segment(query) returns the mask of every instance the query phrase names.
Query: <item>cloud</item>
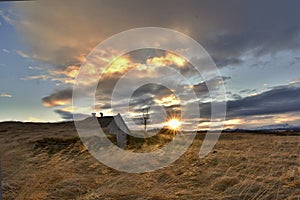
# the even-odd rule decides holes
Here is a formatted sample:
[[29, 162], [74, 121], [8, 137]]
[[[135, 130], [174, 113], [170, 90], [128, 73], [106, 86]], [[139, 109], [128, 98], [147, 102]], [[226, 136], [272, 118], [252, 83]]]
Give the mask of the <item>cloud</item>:
[[[9, 9], [5, 11], [1, 10], [0, 11], [0, 17], [1, 17], [8, 23], [12, 25], [15, 25], [16, 21], [15, 17], [16, 17], [12, 11], [12, 10]], [[0, 25], [2, 25], [1, 23], [0, 21]]]
[[168, 52], [167, 51], [165, 56], [157, 57], [150, 58], [146, 61], [148, 65], [165, 66], [169, 66], [175, 64], [177, 66], [182, 67], [186, 65], [187, 63], [185, 59], [180, 56], [178, 56], [172, 53]]
[[72, 88], [68, 88], [66, 89], [60, 90], [51, 94], [52, 95], [47, 96], [43, 98], [42, 97], [43, 105], [49, 107], [61, 106], [66, 105], [70, 103], [72, 98]]
[[151, 107], [152, 106], [159, 105], [165, 108], [170, 107], [174, 105], [180, 104], [180, 100], [175, 95], [172, 90], [162, 85], [156, 84], [146, 84], [137, 89], [132, 95], [130, 99], [129, 106], [133, 108], [132, 109], [136, 111]]
[[237, 65], [237, 66], [243, 63], [244, 61], [243, 59], [234, 57], [233, 59], [233, 57], [229, 57], [225, 56], [226, 57], [216, 56], [212, 56], [213, 59], [215, 63], [218, 67], [223, 67], [228, 66]]
[[0, 97], [12, 98], [12, 95], [7, 93], [0, 93]]
[[219, 86], [224, 85], [226, 81], [231, 79], [231, 77], [223, 76], [216, 76], [218, 77], [214, 77], [206, 81], [203, 81], [197, 84], [191, 86], [192, 88], [195, 92], [197, 96], [203, 99], [204, 99], [205, 96], [209, 96], [209, 92], [210, 92], [208, 87], [206, 86], [209, 85], [211, 87], [210, 90], [215, 90], [219, 88]]
[[[300, 103], [299, 105], [300, 97], [300, 88], [299, 84], [297, 85], [291, 84], [287, 85], [275, 87], [267, 91], [254, 95], [248, 96], [244, 98], [240, 98], [233, 100], [227, 102], [227, 115], [226, 113], [228, 119], [237, 118], [237, 117], [242, 118], [253, 116], [257, 116], [274, 115], [291, 113], [296, 112], [300, 112]], [[204, 119], [209, 119], [211, 110], [211, 103], [201, 103], [200, 106], [201, 116]]]
[[10, 53], [10, 51], [4, 48], [4, 49], [1, 50], [6, 53]]
[[[188, 0], [183, 2], [179, 0], [169, 1], [140, 1], [136, 0], [120, 1], [113, 0], [93, 1], [89, 0], [83, 1], [73, 1], [69, 0], [63, 1], [52, 0], [52, 1], [40, 1], [30, 4], [21, 3], [14, 6], [21, 14], [20, 20], [15, 23], [23, 38], [30, 45], [31, 53], [18, 52], [24, 56], [28, 56], [51, 64], [56, 68], [44, 70], [46, 73], [28, 77], [27, 79], [40, 79], [58, 81], [69, 84], [74, 82], [74, 77], [85, 57], [96, 45], [114, 34], [133, 28], [149, 26], [169, 28], [184, 32], [203, 45], [219, 67], [241, 65], [245, 61], [245, 55], [255, 58], [268, 54], [274, 54], [278, 52], [287, 50], [292, 51], [300, 48], [300, 14], [299, 10], [300, 2], [294, 1], [289, 2], [277, 0], [271, 2], [251, 1], [206, 1]], [[259, 115], [288, 112], [299, 108], [290, 98], [292, 93], [298, 91], [289, 86], [280, 89], [273, 88], [269, 91], [244, 98], [236, 95], [232, 95], [234, 100], [228, 102], [228, 113], [229, 117]], [[101, 83], [101, 88], [97, 90], [97, 101], [106, 109], [111, 96], [111, 92], [121, 75], [113, 66]], [[43, 98], [44, 105], [51, 106], [65, 105], [70, 102], [70, 90], [56, 91], [47, 97]], [[128, 79], [123, 89], [139, 79], [149, 75], [141, 72], [147, 63], [139, 62], [131, 56], [130, 60], [125, 58], [115, 65], [121, 65], [124, 72], [139, 63], [142, 70], [136, 73], [134, 79]], [[152, 57], [148, 59], [148, 64], [167, 64], [171, 60], [178, 60], [157, 53], [157, 58]], [[207, 87], [200, 79], [192, 83], [199, 95], [207, 94]], [[181, 68], [180, 63], [185, 63], [179, 59], [178, 68], [183, 75], [193, 76], [193, 71], [185, 65]], [[208, 117], [209, 109], [209, 103], [201, 105], [203, 115]], [[94, 78], [98, 74], [86, 73], [86, 88], [90, 84], [89, 80]], [[98, 57], [105, 61], [109, 56], [110, 52], [105, 52]], [[174, 78], [166, 77], [167, 81], [171, 83], [177, 82]], [[219, 82], [211, 79], [213, 86], [218, 87]], [[165, 37], [166, 41], [173, 43], [174, 39]], [[155, 76], [158, 71], [151, 71], [150, 75]], [[142, 99], [152, 101], [147, 98], [148, 92]], [[77, 66], [76, 70], [69, 66]], [[176, 84], [176, 90], [180, 85]], [[246, 91], [242, 94], [248, 93], [251, 91]], [[199, 59], [196, 55], [194, 59]], [[120, 105], [125, 105], [120, 101]]]
[[260, 115], [277, 114], [291, 112], [300, 111], [300, 103], [299, 105], [300, 97], [300, 87], [292, 86], [284, 86], [276, 87], [268, 91], [252, 96], [247, 97], [239, 100], [227, 102], [227, 107], [228, 111], [227, 113], [229, 117], [236, 116], [243, 116]]
[[[110, 108], [110, 102], [112, 93], [120, 79], [122, 79], [123, 83], [118, 85], [118, 96], [120, 100], [117, 106], [127, 106], [122, 101], [127, 95], [131, 88], [146, 80], [153, 83], [157, 82], [161, 82], [161, 80], [157, 80], [156, 77], [163, 77], [165, 84], [166, 82], [173, 87], [169, 89], [159, 84], [150, 84], [140, 85], [131, 97], [130, 105], [142, 107], [142, 104], [153, 105], [156, 101], [170, 95], [171, 89], [180, 93], [185, 90], [184, 86], [185, 82], [177, 82], [181, 79], [165, 74], [164, 76], [161, 70], [168, 66], [179, 73], [182, 72], [182, 68], [189, 65], [186, 61], [174, 54], [160, 50], [158, 51], [152, 52], [149, 58], [149, 49], [131, 53], [121, 57], [121, 61], [116, 60], [107, 68], [99, 81], [96, 93], [96, 98], [99, 103], [97, 106], [98, 109], [105, 109]], [[117, 66], [121, 66], [118, 69]], [[130, 74], [126, 73], [130, 71]], [[186, 74], [187, 78], [189, 78]]]
[[[243, 128], [247, 129], [252, 128], [263, 127], [267, 125], [274, 125], [275, 127], [278, 125], [286, 124], [295, 125], [299, 125], [300, 119], [300, 112], [294, 112], [290, 113], [283, 113], [277, 114], [263, 115], [245, 116], [241, 118], [242, 117], [238, 117], [227, 119], [225, 122], [225, 128]], [[199, 127], [199, 128], [206, 129], [208, 128], [209, 122], [202, 122]]]
[[[57, 110], [53, 110], [58, 114], [59, 114], [62, 119], [67, 120], [73, 120], [73, 113], [68, 111], [66, 111], [62, 109], [55, 109]], [[76, 119], [84, 119], [90, 116], [90, 115], [83, 114], [79, 113], [74, 114], [76, 115]]]
[[[216, 90], [225, 81], [230, 79], [230, 77], [215, 77], [205, 82], [193, 85], [186, 79], [174, 76], [166, 73], [171, 71], [163, 71], [167, 66], [180, 73], [185, 66], [190, 67], [186, 61], [181, 62], [180, 58], [173, 57], [177, 55], [167, 52], [157, 51], [149, 58], [148, 54], [141, 50], [138, 57], [137, 52], [124, 55], [113, 62], [106, 68], [99, 81], [96, 91], [96, 110], [106, 112], [111, 108], [112, 93], [116, 89], [116, 85], [121, 78], [123, 82], [117, 86], [119, 87], [114, 94], [116, 94], [115, 99], [114, 106], [119, 109], [123, 109], [121, 113], [127, 113], [128, 109], [124, 111], [128, 106], [127, 96], [130, 92], [131, 88], [135, 87], [145, 80], [151, 84], [142, 84], [135, 90], [130, 98], [129, 105], [130, 111], [127, 117], [131, 117], [144, 108], [159, 106], [164, 109], [166, 113], [171, 113], [180, 110], [180, 104], [186, 104], [186, 102], [179, 100], [183, 97], [184, 100], [194, 101], [188, 97], [188, 92], [192, 92], [194, 88], [197, 94], [198, 89], [201, 96], [208, 94], [207, 83], [210, 85], [212, 90]], [[52, 107], [66, 105], [70, 103], [72, 98], [70, 89], [66, 90], [58, 90], [47, 97], [43, 98], [43, 102], [45, 106]], [[92, 79], [98, 81], [97, 73], [91, 74], [87, 72], [82, 80], [86, 83], [80, 90], [80, 99], [92, 94], [93, 90], [93, 86], [88, 83]], [[57, 74], [62, 74], [62, 71], [57, 72], [53, 68], [51, 72], [53, 81]], [[41, 75], [31, 78], [41, 78], [48, 79], [50, 74], [47, 75]], [[73, 68], [69, 70], [65, 70], [63, 74], [69, 77]], [[189, 78], [190, 74], [182, 72], [182, 76]], [[33, 70], [38, 70], [43, 69], [40, 67], [29, 67]], [[87, 71], [94, 71], [93, 63]], [[78, 71], [78, 67], [74, 68], [76, 74]], [[163, 85], [167, 84], [170, 88]], [[132, 73], [128, 75], [129, 70]], [[205, 91], [201, 90], [205, 87]], [[163, 84], [161, 84], [163, 78]]]
[[42, 80], [48, 80], [55, 81], [61, 83], [67, 84], [71, 84], [75, 83], [75, 78], [77, 77], [79, 70], [79, 66], [70, 65], [72, 66], [70, 66], [65, 67], [63, 70], [56, 68], [51, 68], [38, 66], [34, 67], [30, 66], [29, 69], [42, 72], [44, 74], [33, 75], [21, 78], [21, 80], [33, 80], [37, 79]]
[[[278, 0], [273, 0], [271, 6], [269, 2], [251, 1], [244, 2], [232, 1], [221, 2], [217, 1], [202, 1], [190, 0], [183, 2], [179, 0], [163, 2], [156, 0], [150, 2], [131, 0], [124, 2], [103, 0], [95, 2], [91, 0], [81, 1], [40, 1], [33, 4], [19, 4], [15, 5], [22, 15], [18, 27], [26, 37], [26, 41], [31, 45], [32, 51], [38, 58], [56, 65], [69, 65], [69, 63], [77, 63], [81, 61], [80, 57], [86, 55], [95, 45], [114, 34], [132, 28], [150, 26], [165, 27], [183, 31], [202, 44], [220, 66], [235, 65], [242, 63], [241, 55], [251, 52], [257, 55], [269, 54], [288, 49], [295, 49], [300, 47], [299, 35], [300, 31], [299, 14], [298, 10], [300, 3], [296, 1], [285, 2]], [[171, 40], [174, 38], [165, 38]]]
[[16, 50], [16, 53], [23, 58], [33, 58], [34, 56], [26, 53], [20, 50]]

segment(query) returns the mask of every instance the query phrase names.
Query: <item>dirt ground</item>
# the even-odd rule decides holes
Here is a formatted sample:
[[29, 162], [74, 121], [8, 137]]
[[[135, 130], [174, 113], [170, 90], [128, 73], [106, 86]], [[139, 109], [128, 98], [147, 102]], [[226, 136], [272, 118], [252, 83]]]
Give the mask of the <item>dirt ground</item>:
[[11, 122], [9, 123], [0, 123], [0, 147], [2, 166], [2, 183], [3, 199], [82, 199], [86, 200], [99, 199], [136, 199], [140, 200], [153, 199], [181, 199], [212, 200], [259, 199], [272, 200], [279, 199], [300, 200], [300, 136], [274, 135], [246, 133], [228, 133], [222, 134], [220, 139], [211, 153], [203, 159], [198, 159], [198, 153], [205, 134], [199, 134], [188, 151], [174, 163], [163, 169], [152, 172], [139, 174], [131, 174], [114, 170], [100, 163], [94, 158], [89, 153], [82, 145], [72, 123], [23, 123]]

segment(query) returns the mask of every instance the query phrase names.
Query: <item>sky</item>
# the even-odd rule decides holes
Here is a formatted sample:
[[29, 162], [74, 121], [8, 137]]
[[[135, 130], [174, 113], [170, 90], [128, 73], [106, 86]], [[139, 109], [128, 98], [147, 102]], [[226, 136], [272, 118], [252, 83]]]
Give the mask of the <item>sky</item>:
[[[61, 1], [53, 0], [51, 1], [0, 2], [0, 121], [29, 121], [54, 122], [72, 119], [75, 112], [83, 117], [90, 115], [90, 111], [102, 112], [106, 115], [114, 114], [111, 109], [112, 91], [124, 74], [132, 69], [137, 70], [123, 82], [122, 91], [129, 91], [133, 84], [146, 78], [152, 79], [162, 74], [160, 70], [170, 67], [188, 77], [189, 83], [181, 82], [174, 76], [165, 76], [164, 80], [168, 83], [173, 84], [173, 88], [167, 88], [158, 84], [150, 84], [139, 87], [131, 96], [128, 113], [122, 110], [125, 119], [132, 119], [134, 123], [129, 127], [138, 127], [139, 119], [143, 108], [151, 107], [151, 122], [153, 129], [171, 115], [178, 115], [185, 110], [179, 105], [189, 105], [174, 95], [193, 89], [197, 96], [192, 102], [199, 102], [200, 118], [191, 119], [201, 129], [207, 128], [211, 115], [211, 101], [219, 102], [224, 100], [210, 97], [207, 84], [213, 86], [212, 90], [217, 90], [224, 85], [226, 92], [227, 113], [224, 128], [249, 128], [275, 124], [300, 125], [300, 12], [299, 14], [300, 2], [291, 0], [283, 1], [276, 0], [262, 1], [253, 0], [249, 1], [195, 1], [190, 0], [144, 1], [133, 0], [123, 1], [109, 0], [93, 1], [89, 0], [83, 1], [72, 0]], [[72, 107], [72, 92], [81, 65], [86, 61], [89, 54], [97, 45], [115, 34], [134, 28], [159, 27], [171, 29], [184, 33], [202, 45], [218, 67], [220, 75], [206, 80], [193, 76], [191, 63], [176, 53], [161, 50], [147, 49], [130, 52], [119, 57], [106, 69], [97, 86], [95, 104], [88, 107]], [[101, 64], [112, 58], [116, 50], [112, 49], [100, 53], [93, 66], [102, 69], [109, 63]], [[90, 70], [90, 74], [86, 74], [85, 81], [86, 86], [82, 91], [83, 96], [91, 93], [90, 80], [100, 78]], [[115, 105], [120, 108], [126, 108], [123, 98], [116, 100]], [[171, 44], [176, 42], [173, 37], [164, 37], [165, 41]], [[159, 115], [160, 110], [165, 110], [163, 114]]]

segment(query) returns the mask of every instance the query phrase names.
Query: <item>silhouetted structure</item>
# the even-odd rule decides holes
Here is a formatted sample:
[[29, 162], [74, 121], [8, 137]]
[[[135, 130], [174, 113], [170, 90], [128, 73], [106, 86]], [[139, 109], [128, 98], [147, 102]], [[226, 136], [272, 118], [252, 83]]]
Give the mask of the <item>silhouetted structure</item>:
[[145, 108], [147, 109], [143, 109], [142, 123], [144, 126], [144, 131], [147, 131], [147, 123], [150, 118], [149, 115], [148, 111], [149, 113], [149, 108]]
[[[127, 143], [127, 135], [130, 134], [130, 131], [127, 126], [125, 122], [119, 113], [115, 116], [104, 116], [103, 113], [100, 113], [100, 117], [97, 117], [99, 124], [105, 133], [111, 134], [116, 136], [117, 144], [120, 148], [125, 148]], [[93, 114], [95, 113], [92, 113], [93, 117], [95, 117]]]

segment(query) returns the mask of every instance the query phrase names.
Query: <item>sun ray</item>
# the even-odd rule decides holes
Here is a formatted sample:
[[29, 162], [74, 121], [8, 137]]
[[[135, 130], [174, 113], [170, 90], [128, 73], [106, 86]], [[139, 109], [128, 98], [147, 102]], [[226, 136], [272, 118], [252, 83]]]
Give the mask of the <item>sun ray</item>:
[[170, 129], [174, 130], [178, 130], [181, 124], [182, 123], [178, 120], [180, 119], [174, 118], [170, 119], [166, 124]]

